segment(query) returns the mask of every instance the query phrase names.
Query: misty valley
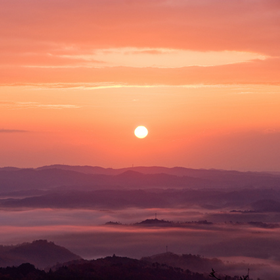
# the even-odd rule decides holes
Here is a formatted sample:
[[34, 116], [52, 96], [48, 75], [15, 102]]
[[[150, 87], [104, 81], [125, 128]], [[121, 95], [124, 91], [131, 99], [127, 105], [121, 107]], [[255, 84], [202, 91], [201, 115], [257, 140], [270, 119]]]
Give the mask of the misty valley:
[[[126, 265], [142, 271], [148, 278], [149, 272], [156, 264], [161, 267], [158, 273], [171, 267], [179, 269], [169, 273], [178, 274], [176, 279], [208, 279], [212, 268], [221, 276], [247, 275], [249, 269], [251, 279], [279, 279], [280, 271], [280, 173], [246, 172], [177, 168], [151, 167], [136, 167], [121, 169], [105, 169], [100, 167], [53, 165], [34, 169], [0, 168], [0, 218], [1, 228], [0, 267], [18, 266], [24, 263], [32, 263], [36, 268], [28, 267], [32, 271], [37, 269], [48, 272], [50, 268], [63, 274], [62, 269], [64, 262], [72, 269], [82, 270], [79, 266], [89, 267], [94, 266], [96, 271], [107, 265], [111, 266], [117, 262], [123, 270]], [[189, 270], [189, 278], [185, 275]], [[81, 261], [72, 263], [75, 259]]]

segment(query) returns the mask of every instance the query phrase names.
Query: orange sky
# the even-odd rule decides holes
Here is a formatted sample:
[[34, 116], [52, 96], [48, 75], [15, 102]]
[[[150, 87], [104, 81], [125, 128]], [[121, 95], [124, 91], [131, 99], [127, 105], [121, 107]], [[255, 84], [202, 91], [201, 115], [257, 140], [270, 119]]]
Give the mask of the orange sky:
[[[129, 1], [113, 0], [51, 0], [47, 1], [31, 0], [0, 0], [0, 166], [34, 167], [48, 164], [99, 165], [105, 167], [122, 167], [134, 165], [154, 165], [247, 170], [280, 171], [280, 58], [280, 2], [276, 0], [210, 0], [177, 0], [173, 1], [153, 0]], [[149, 131], [148, 137], [142, 140], [135, 138], [133, 131], [137, 125], [145, 125]]]

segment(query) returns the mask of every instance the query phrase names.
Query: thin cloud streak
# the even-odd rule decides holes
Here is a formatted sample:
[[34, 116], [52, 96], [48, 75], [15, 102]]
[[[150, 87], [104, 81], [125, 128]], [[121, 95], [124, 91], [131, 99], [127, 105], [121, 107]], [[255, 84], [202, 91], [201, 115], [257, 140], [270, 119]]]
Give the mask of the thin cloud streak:
[[194, 66], [200, 66], [204, 67], [240, 63], [255, 60], [255, 59], [264, 60], [268, 58], [267, 56], [255, 53], [231, 51], [209, 52], [204, 52], [184, 50], [168, 49], [159, 49], [125, 48], [115, 49], [101, 49], [97, 50], [92, 54], [84, 54], [62, 55], [60, 57], [76, 60], [83, 60], [90, 63], [89, 66], [96, 62], [100, 63], [102, 60], [103, 64], [94, 67], [147, 67], [170, 68], [176, 68]]
[[22, 67], [10, 67], [6, 68], [0, 67], [0, 84], [4, 85], [13, 84], [44, 84], [48, 83], [55, 84], [68, 84], [84, 83], [101, 84], [105, 83], [133, 85], [157, 85], [161, 84], [168, 85], [190, 85], [204, 84], [208, 85], [223, 84], [231, 85], [234, 84], [279, 84], [280, 76], [279, 58], [273, 58], [264, 60], [255, 60], [247, 62], [216, 66], [202, 67], [197, 66], [177, 68], [135, 67], [117, 67], [95, 68], [88, 68], [84, 67], [78, 68], [44, 68]]
[[9, 129], [0, 129], [0, 133], [26, 133], [30, 131], [23, 130]]
[[4, 106], [15, 107], [25, 109], [39, 108], [40, 109], [77, 109], [81, 108], [81, 106], [70, 104], [42, 104], [38, 102], [33, 102], [33, 101], [31, 102], [0, 102], [0, 106]]
[[21, 102], [17, 104], [19, 107], [30, 108], [34, 108], [51, 109], [76, 109], [81, 108], [80, 106], [67, 104], [39, 104], [35, 102]]
[[[28, 88], [34, 90], [40, 88], [40, 90], [59, 89], [64, 90], [62, 89], [73, 90], [92, 90], [122, 88], [171, 88], [169, 89], [176, 88], [226, 88], [239, 87], [239, 85], [215, 84], [191, 84], [173, 85], [159, 84], [145, 85], [137, 84], [115, 83], [106, 82], [94, 83], [82, 83], [76, 82], [78, 83], [47, 83], [13, 84], [7, 84], [4, 86], [9, 87]], [[16, 103], [12, 102], [0, 102], [0, 106], [3, 104], [8, 105]]]

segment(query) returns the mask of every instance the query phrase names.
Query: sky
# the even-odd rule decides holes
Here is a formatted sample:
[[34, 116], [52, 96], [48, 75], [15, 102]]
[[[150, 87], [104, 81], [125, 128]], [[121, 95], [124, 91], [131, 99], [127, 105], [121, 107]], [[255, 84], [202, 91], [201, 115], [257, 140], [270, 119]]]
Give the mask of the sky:
[[[194, 168], [209, 168], [260, 171], [280, 171], [280, 32], [280, 2], [276, 0], [143, 0], [139, 1], [133, 0], [0, 0], [0, 166], [35, 167], [52, 164], [87, 165], [118, 168], [138, 165], [179, 166]], [[133, 131], [139, 125], [145, 125], [150, 132], [145, 139], [135, 138]]]

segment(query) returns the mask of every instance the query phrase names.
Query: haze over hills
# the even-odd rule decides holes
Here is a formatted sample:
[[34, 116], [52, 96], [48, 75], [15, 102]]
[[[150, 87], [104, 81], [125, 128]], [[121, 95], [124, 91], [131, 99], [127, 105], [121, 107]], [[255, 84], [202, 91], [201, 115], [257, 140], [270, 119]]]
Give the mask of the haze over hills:
[[0, 246], [0, 267], [15, 266], [21, 265], [23, 263], [31, 263], [38, 268], [43, 269], [47, 267], [53, 266], [58, 263], [62, 263], [74, 260], [82, 259], [79, 256], [71, 252], [67, 249], [63, 247], [56, 245], [52, 242], [49, 242], [45, 240], [37, 240], [30, 243], [25, 243], [12, 246]]
[[234, 275], [238, 274], [240, 275], [244, 274], [249, 267], [254, 270], [258, 268], [265, 267], [265, 265], [258, 265], [258, 267], [248, 263], [230, 263], [228, 262], [226, 263], [221, 260], [217, 258], [206, 258], [199, 255], [185, 254], [179, 255], [171, 252], [163, 253], [147, 257], [143, 257], [141, 260], [153, 263], [165, 264], [172, 267], [178, 267], [185, 270], [187, 269], [193, 271], [201, 273], [205, 273], [210, 272], [213, 267], [217, 271], [222, 274]]
[[[107, 274], [112, 275], [117, 272], [114, 268], [120, 268], [119, 273], [123, 276], [129, 273], [130, 275], [142, 273], [146, 273], [148, 278], [152, 268], [164, 270], [171, 270], [173, 276], [166, 279], [173, 279], [174, 275], [183, 275], [183, 270], [175, 270], [171, 267], [180, 267], [188, 270], [188, 274], [190, 279], [199, 279], [195, 275], [196, 272], [206, 273], [210, 270], [209, 265], [202, 265], [200, 269], [191, 262], [182, 264], [182, 262], [172, 263], [175, 257], [180, 258], [180, 257], [170, 253], [161, 255], [144, 258], [140, 261], [127, 258], [122, 258], [114, 256], [96, 260], [84, 260], [63, 247], [56, 245], [52, 242], [45, 240], [37, 240], [30, 243], [26, 243], [8, 246], [0, 246], [0, 279], [3, 273], [21, 273], [25, 275], [36, 272], [32, 264], [37, 268], [46, 270], [47, 272], [51, 268], [53, 272], [57, 274], [57, 278], [61, 277], [61, 273], [66, 275], [65, 267], [69, 273], [68, 277], [73, 277], [73, 274], [85, 278], [84, 273], [94, 272], [98, 272], [100, 279], [107, 279]], [[213, 261], [199, 258], [188, 254], [189, 259], [195, 259], [196, 265], [210, 262], [220, 269], [222, 262], [215, 259]], [[19, 268], [9, 269], [4, 267], [19, 266]], [[11, 279], [19, 279], [19, 276], [11, 276]], [[155, 265], [156, 262], [165, 265]], [[131, 274], [131, 267], [135, 271]], [[189, 271], [192, 268], [194, 268], [193, 273]], [[161, 278], [161, 273], [157, 276]], [[29, 278], [33, 280], [38, 278]], [[41, 276], [46, 275], [39, 273]], [[170, 267], [167, 267], [167, 263]]]
[[34, 189], [46, 190], [60, 187], [75, 188], [100, 189], [111, 188], [197, 188], [219, 188], [226, 189], [228, 188], [261, 187], [271, 188], [280, 186], [280, 176], [273, 174], [266, 173], [213, 170], [197, 170], [177, 167], [173, 168], [155, 167], [135, 167], [123, 169], [106, 169], [99, 167], [87, 167], [76, 166], [55, 165], [53, 166], [48, 166], [35, 169], [26, 169], [4, 168], [0, 168], [0, 192]]
[[[179, 256], [170, 252], [149, 257], [144, 257], [140, 260], [123, 257], [110, 257], [100, 258], [96, 260], [84, 260], [63, 247], [56, 245], [52, 242], [45, 240], [37, 240], [30, 243], [25, 243], [12, 246], [0, 246], [0, 277], [9, 275], [9, 279], [27, 279], [49, 279], [92, 279], [97, 276], [100, 279], [119, 279], [117, 275], [121, 275], [121, 279], [131, 278], [136, 279], [159, 279], [185, 279], [186, 275], [190, 279], [195, 280], [208, 279], [207, 276], [214, 266], [220, 273], [225, 273], [236, 272], [236, 268], [242, 270], [247, 264], [226, 265], [220, 259], [209, 259], [189, 254]], [[45, 269], [47, 273], [34, 269]]]
[[[279, 273], [280, 257], [278, 249], [280, 228], [280, 175], [266, 173], [226, 171], [220, 170], [198, 170], [183, 168], [145, 167], [135, 167], [123, 169], [104, 169], [100, 167], [81, 167], [58, 165], [34, 169], [0, 168], [0, 220], [1, 226], [0, 237], [4, 244], [12, 244], [41, 239], [51, 240], [67, 248], [86, 259], [97, 258], [115, 254], [138, 259], [144, 256], [150, 256], [164, 252], [166, 244], [177, 255], [187, 254], [195, 255], [199, 254], [208, 259], [236, 258], [235, 264], [243, 260], [246, 264], [252, 261], [252, 268], [256, 264], [261, 264], [262, 271], [255, 269], [255, 275], [266, 275], [271, 270], [271, 276], [265, 279], [274, 280]], [[238, 267], [224, 266], [234, 272]], [[7, 257], [1, 260], [7, 262]]]
[[[20, 279], [29, 276], [29, 279], [78, 279], [93, 279], [89, 277], [100, 277], [97, 279], [119, 279], [117, 275], [120, 275], [121, 279], [131, 278], [136, 279], [154, 279], [152, 275], [158, 279], [184, 279], [187, 275], [187, 279], [200, 280], [209, 278], [207, 277], [214, 267], [218, 274], [231, 275], [242, 274], [249, 266], [252, 271], [261, 271], [268, 268], [265, 264], [254, 265], [247, 263], [226, 263], [217, 258], [206, 258], [198, 255], [186, 254], [179, 255], [169, 252], [159, 254], [147, 257], [143, 257], [139, 260], [125, 257], [107, 257], [94, 260], [85, 260], [67, 250], [67, 249], [45, 240], [37, 240], [30, 243], [25, 243], [13, 246], [0, 246], [0, 278], [5, 275], [10, 275], [10, 279]], [[35, 269], [45, 269], [48, 274]], [[237, 277], [231, 277], [229, 275], [227, 279], [240, 279]]]
[[[280, 191], [278, 187], [280, 183], [280, 176], [264, 173], [240, 172], [216, 170], [196, 170], [184, 168], [138, 167], [122, 169], [106, 169], [99, 167], [80, 167], [60, 165], [55, 165], [32, 169], [26, 169], [4, 168], [0, 169], [0, 206], [4, 208], [18, 208], [22, 207], [33, 208], [69, 208], [94, 209], [98, 208], [121, 209], [132, 207], [149, 208], [158, 207], [162, 208], [175, 207], [198, 207], [206, 209], [227, 209], [233, 211], [280, 212]], [[265, 201], [274, 201], [273, 208], [271, 202]], [[163, 171], [168, 173], [157, 173]], [[190, 174], [196, 177], [189, 177]]]
[[229, 178], [234, 179], [241, 177], [242, 178], [249, 175], [253, 176], [264, 175], [270, 175], [280, 176], [280, 173], [256, 172], [245, 172], [230, 170], [208, 169], [197, 169], [181, 167], [174, 167], [170, 168], [161, 166], [139, 166], [123, 168], [113, 169], [115, 168], [105, 168], [97, 166], [75, 166], [65, 165], [55, 164], [57, 165], [52, 165], [35, 168], [36, 170], [57, 169], [75, 171], [87, 174], [117, 175], [129, 170], [145, 174], [165, 174], [179, 176], [187, 176], [197, 178], [211, 179], [211, 178], [223, 180], [224, 178], [229, 179]]
[[46, 208], [103, 209], [125, 209], [130, 207], [151, 208], [157, 207], [161, 208], [180, 207], [188, 208], [195, 207], [212, 210], [217, 209], [227, 209], [227, 211], [244, 211], [267, 212], [280, 212], [279, 202], [280, 200], [280, 190], [276, 190], [272, 189], [268, 190], [260, 189], [229, 190], [227, 191], [223, 190], [201, 189], [196, 190], [190, 189], [160, 189], [156, 190], [152, 189], [112, 189], [99, 189], [93, 190], [76, 187], [76, 189], [63, 187], [65, 188], [51, 190], [40, 192], [37, 191], [33, 192], [30, 190], [25, 193], [24, 191], [19, 192], [3, 193], [0, 202], [2, 208], [19, 208], [23, 207], [32, 208]]

